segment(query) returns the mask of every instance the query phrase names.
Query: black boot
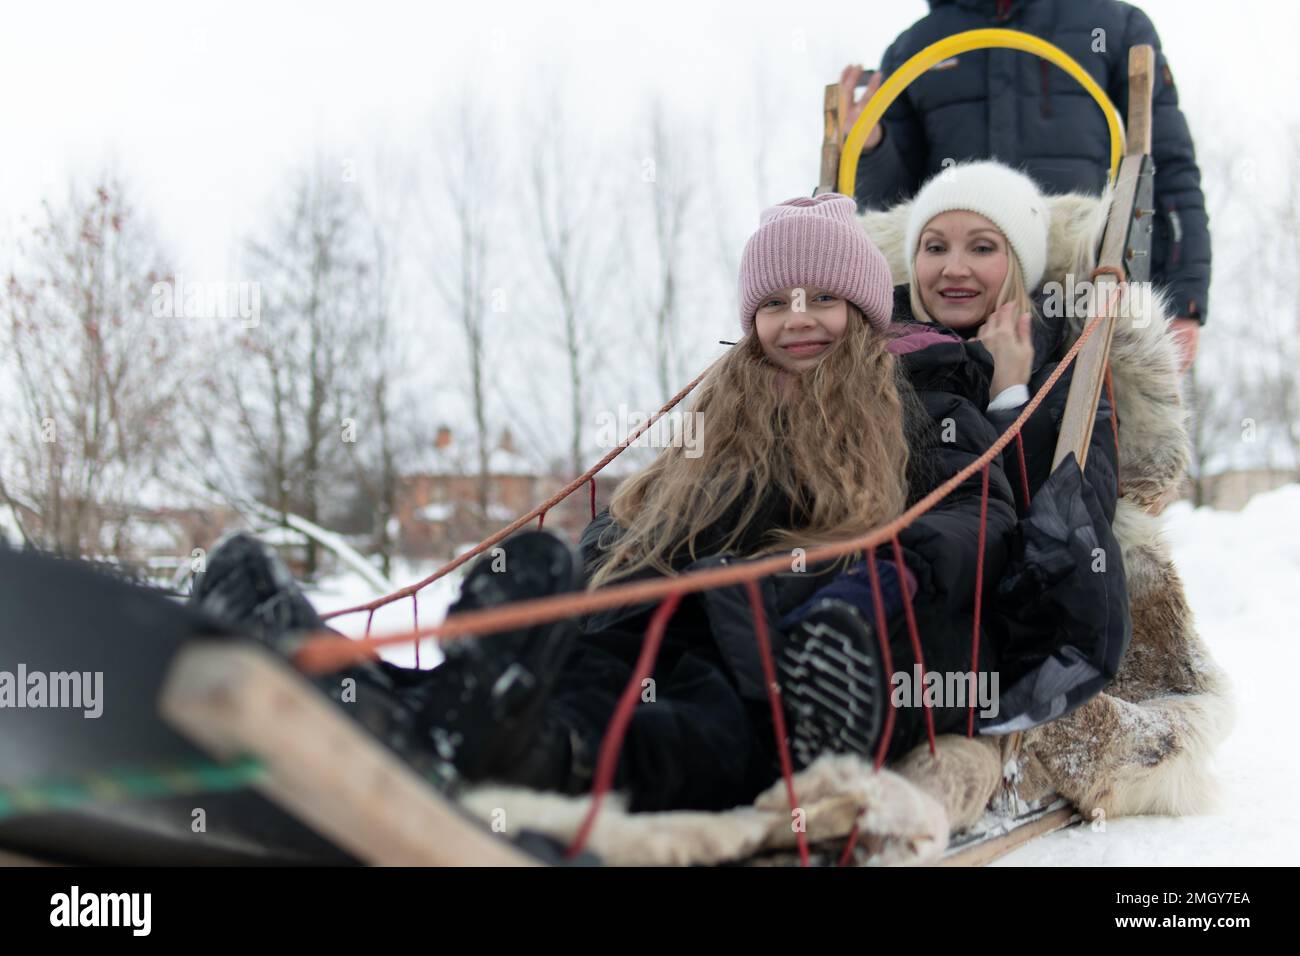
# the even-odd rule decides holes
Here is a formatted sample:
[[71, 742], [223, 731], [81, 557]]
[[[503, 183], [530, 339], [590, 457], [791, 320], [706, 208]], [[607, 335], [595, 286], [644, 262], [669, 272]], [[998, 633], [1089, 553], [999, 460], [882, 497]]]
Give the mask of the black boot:
[[776, 666], [795, 768], [801, 770], [823, 753], [851, 753], [870, 758], [882, 730], [885, 699], [885, 679], [873, 629], [855, 606], [835, 598], [818, 601], [788, 634], [777, 657]]
[[[309, 633], [328, 629], [284, 564], [269, 547], [252, 535], [236, 532], [216, 548], [208, 560], [207, 569], [198, 576], [190, 597], [190, 605], [236, 634], [253, 638], [289, 658]], [[415, 770], [446, 792], [452, 787], [456, 776], [454, 768], [429, 750], [418, 733], [416, 715], [383, 665], [363, 660], [344, 669], [326, 674], [304, 674], [307, 678], [380, 741], [408, 762]]]
[[[465, 778], [476, 781], [489, 779], [546, 789], [570, 790], [575, 759], [572, 731], [542, 711], [577, 632], [573, 617], [554, 622], [534, 624], [507, 631], [452, 639], [445, 644], [446, 660], [432, 671], [418, 693], [422, 724], [428, 739], [443, 758], [452, 761]], [[481, 558], [466, 575], [460, 597], [449, 610], [449, 615], [578, 590], [581, 585], [578, 560], [567, 543], [548, 531], [527, 531], [515, 535]]]
[[206, 570], [198, 574], [189, 599], [190, 605], [238, 632], [272, 644], [287, 633], [322, 630], [324, 623], [286, 567], [268, 546], [252, 535], [241, 532], [231, 535], [216, 548], [208, 559]]

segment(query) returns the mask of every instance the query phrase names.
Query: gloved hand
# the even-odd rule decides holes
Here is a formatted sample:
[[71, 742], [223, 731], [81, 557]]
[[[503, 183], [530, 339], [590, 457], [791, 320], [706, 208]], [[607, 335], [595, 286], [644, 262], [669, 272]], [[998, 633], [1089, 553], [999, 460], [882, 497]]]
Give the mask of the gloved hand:
[[[832, 581], [782, 618], [777, 627], [787, 633], [823, 598], [836, 598], [856, 606], [873, 626], [876, 620], [868, 564], [865, 558], [835, 577]], [[879, 577], [886, 621], [901, 612], [903, 605], [898, 569], [893, 561], [876, 559], [876, 565]], [[917, 587], [916, 579], [904, 565], [904, 576], [907, 582], [909, 597], [915, 594]]]

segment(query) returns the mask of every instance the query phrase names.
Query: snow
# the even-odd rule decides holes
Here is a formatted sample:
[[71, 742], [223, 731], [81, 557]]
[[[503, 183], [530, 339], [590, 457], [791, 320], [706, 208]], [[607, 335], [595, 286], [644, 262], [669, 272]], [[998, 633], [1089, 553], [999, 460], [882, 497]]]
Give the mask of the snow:
[[[371, 601], [382, 595], [354, 571], [347, 571], [323, 578], [306, 594], [321, 614]], [[458, 594], [460, 582], [465, 565], [419, 592], [418, 599], [419, 625], [425, 627], [439, 623]], [[371, 637], [408, 632], [414, 627], [416, 609], [410, 597], [376, 609], [370, 631]], [[408, 563], [399, 561], [394, 564], [392, 578], [402, 586], [421, 580], [436, 570], [440, 563]], [[328, 625], [350, 637], [359, 638], [365, 634], [368, 613], [360, 612], [329, 620]], [[410, 667], [416, 665], [414, 644], [400, 644], [379, 649], [383, 658], [397, 664]], [[434, 639], [420, 641], [420, 667], [429, 668], [442, 661], [442, 653]]]
[[1296, 622], [1296, 591], [1300, 584], [1300, 483], [1255, 496], [1241, 512], [1219, 512], [1179, 502], [1167, 510], [1165, 528], [1201, 634], [1213, 655], [1232, 678], [1238, 715], [1232, 734], [1221, 747], [1214, 765], [1222, 787], [1219, 811], [1200, 817], [1132, 817], [1105, 821], [1104, 829], [1090, 822], [1040, 838], [993, 864], [1007, 866], [1293, 865], [1300, 850], [1300, 834], [1293, 824], [1293, 795], [1300, 790], [1300, 766], [1294, 759], [1295, 746], [1283, 735], [1294, 715], [1295, 675], [1300, 673], [1300, 627]]

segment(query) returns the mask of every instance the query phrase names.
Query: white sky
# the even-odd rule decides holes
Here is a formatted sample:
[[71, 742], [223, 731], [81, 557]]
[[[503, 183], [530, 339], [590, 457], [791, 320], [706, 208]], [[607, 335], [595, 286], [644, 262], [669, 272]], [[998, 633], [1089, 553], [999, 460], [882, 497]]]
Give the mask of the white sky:
[[[464, 81], [476, 84], [506, 106], [526, 105], [541, 73], [559, 67], [568, 77], [575, 108], [613, 134], [625, 131], [651, 93], [660, 91], [677, 110], [729, 130], [753, 119], [750, 93], [758, 77], [775, 92], [761, 129], [781, 143], [768, 202], [808, 193], [816, 181], [821, 88], [850, 60], [872, 65], [895, 34], [927, 11], [921, 0], [617, 4], [588, 2], [435, 4], [262, 2], [14, 4], [0, 33], [0, 89], [5, 90], [4, 145], [0, 153], [0, 230], [9, 231], [42, 195], [59, 193], [69, 170], [92, 170], [111, 160], [129, 175], [186, 267], [212, 273], [225, 268], [225, 253], [267, 202], [286, 170], [318, 148], [353, 156], [382, 138], [397, 148], [419, 141], [430, 113]], [[1143, 5], [1160, 30], [1194, 128], [1201, 136], [1256, 137], [1254, 149], [1268, 148], [1267, 126], [1281, 115], [1297, 117], [1299, 11], [1291, 4], [1246, 0], [1227, 5], [1206, 0], [1151, 0]]]
[[[259, 231], [291, 173], [311, 162], [357, 162], [361, 182], [393, 183], [369, 163], [377, 156], [425, 167], [436, 114], [448, 114], [465, 84], [487, 97], [505, 124], [545, 116], [544, 85], [563, 80], [566, 109], [580, 134], [619, 161], [632, 159], [611, 213], [634, 192], [635, 156], [644, 155], [647, 109], [654, 96], [662, 98], [679, 128], [712, 130], [719, 145], [692, 158], [702, 183], [723, 188], [731, 201], [698, 208], [718, 210], [719, 248], [739, 250], [764, 206], [813, 191], [819, 166], [822, 91], [849, 61], [873, 66], [896, 35], [929, 10], [923, 0], [600, 3], [416, 3], [262, 2], [14, 4], [0, 33], [0, 88], [5, 94], [0, 171], [0, 257], [43, 197], [61, 198], [70, 173], [92, 175], [110, 163], [126, 175], [139, 209], [157, 224], [179, 271], [190, 280], [238, 281], [237, 243]], [[1295, 168], [1280, 131], [1300, 122], [1300, 58], [1292, 47], [1300, 34], [1300, 9], [1270, 0], [1150, 0], [1142, 4], [1159, 30], [1194, 134], [1211, 206], [1216, 272], [1199, 367], [1216, 380], [1215, 364], [1241, 345], [1250, 315], [1238, 290], [1262, 269], [1235, 241], [1271, 200], [1283, 160]], [[734, 277], [708, 254], [690, 262], [683, 383], [718, 352], [717, 338], [734, 332]], [[562, 410], [545, 361], [525, 361], [507, 378], [521, 385], [495, 398], [507, 418], [551, 423]], [[410, 354], [425, 370], [422, 387], [438, 389], [439, 414], [453, 418], [464, 373], [454, 342], [434, 328]], [[656, 408], [665, 398], [653, 384], [629, 381], [623, 362], [592, 384], [595, 406]], [[525, 128], [510, 126], [510, 161], [528, 156], [532, 143]], [[522, 435], [534, 452], [557, 444], [540, 424]], [[766, 152], [765, 182], [757, 182], [755, 157], [760, 141]], [[597, 311], [628, 326], [618, 306], [603, 301]], [[417, 299], [407, 310], [417, 320], [431, 312]]]

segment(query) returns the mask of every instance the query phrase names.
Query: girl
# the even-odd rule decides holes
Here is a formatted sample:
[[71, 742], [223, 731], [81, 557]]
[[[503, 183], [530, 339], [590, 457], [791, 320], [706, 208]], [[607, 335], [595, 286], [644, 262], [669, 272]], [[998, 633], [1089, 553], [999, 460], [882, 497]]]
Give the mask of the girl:
[[[1014, 444], [1005, 453], [1005, 468], [1013, 487], [1035, 503], [1020, 528], [1019, 558], [1013, 562], [1003, 597], [1003, 680], [1026, 682], [1003, 699], [1002, 714], [984, 729], [1013, 730], [1061, 715], [1098, 691], [1116, 670], [1131, 630], [1122, 563], [1111, 529], [1118, 495], [1118, 460], [1109, 402], [1103, 392], [1096, 413], [1086, 466], [1080, 477], [1073, 456], [1049, 479], [1073, 367], [1066, 371], [1022, 429], [1024, 475]], [[981, 345], [993, 359], [992, 397], [985, 414], [1000, 434], [1007, 429], [1053, 372], [1066, 349], [1064, 317], [1040, 315], [1038, 288], [1046, 267], [1049, 221], [1048, 205], [1030, 178], [998, 162], [959, 163], [932, 178], [918, 193], [909, 211], [905, 238], [910, 282], [894, 291], [900, 317], [940, 326], [958, 338]], [[1111, 557], [1106, 575], [1074, 570], [1050, 595], [1029, 581], [1035, 572], [1024, 562], [1026, 551], [1034, 551], [1033, 564], [1041, 572], [1053, 554], [1061, 562], [1051, 575], [1060, 580], [1069, 566], [1096, 566], [1096, 551]]]
[[[741, 339], [700, 385], [693, 404], [704, 438], [697, 457], [671, 446], [623, 486], [582, 535], [579, 560], [549, 532], [527, 532], [505, 541], [500, 561], [485, 557], [469, 571], [452, 613], [548, 594], [681, 573], [781, 552], [791, 555], [791, 571], [763, 579], [761, 587], [797, 767], [827, 750], [871, 755], [880, 738], [886, 684], [863, 560], [803, 565], [798, 556], [812, 546], [857, 535], [894, 517], [988, 447], [997, 436], [983, 416], [991, 365], [984, 350], [913, 327], [894, 333], [888, 266], [857, 223], [852, 199], [829, 193], [766, 209], [741, 258]], [[638, 657], [654, 603], [450, 643], [446, 662], [428, 673], [375, 664], [348, 671], [378, 701], [368, 722], [410, 758], [429, 762], [431, 752], [469, 780], [490, 779], [573, 793], [589, 789], [597, 750]], [[747, 591], [739, 585], [686, 596], [671, 619], [653, 673], [627, 730], [614, 785], [629, 792], [631, 810], [722, 809], [749, 802], [780, 774]], [[879, 563], [894, 669], [910, 675], [914, 659], [904, 623], [902, 587], [912, 593], [928, 670], [968, 671], [981, 485], [978, 474], [901, 534], [905, 568], [894, 567], [892, 551], [881, 549]], [[985, 552], [986, 582], [998, 578], [1015, 518], [1010, 487], [998, 466], [991, 469]], [[906, 707], [897, 714], [890, 755], [910, 750], [926, 732], [921, 708]], [[939, 730], [955, 726], [967, 713], [963, 702], [934, 710]], [[216, 553], [207, 577], [237, 580]], [[994, 667], [993, 648], [984, 644], [980, 669]], [[320, 681], [328, 689], [340, 683], [334, 674]]]

